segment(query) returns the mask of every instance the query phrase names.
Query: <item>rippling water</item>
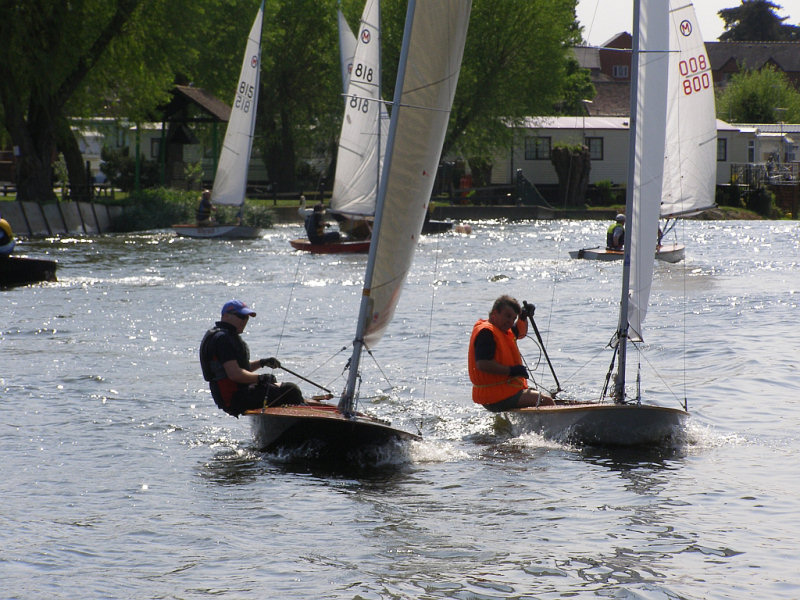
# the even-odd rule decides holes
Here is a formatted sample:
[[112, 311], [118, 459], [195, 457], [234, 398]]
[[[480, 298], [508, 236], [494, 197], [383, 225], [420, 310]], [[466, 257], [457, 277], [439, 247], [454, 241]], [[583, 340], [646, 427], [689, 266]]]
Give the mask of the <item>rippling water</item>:
[[[361, 407], [424, 436], [424, 441], [360, 464], [338, 466], [255, 451], [246, 419], [235, 420], [214, 408], [195, 359], [199, 340], [226, 299], [242, 298], [258, 310], [245, 335], [255, 356], [278, 356], [287, 367], [327, 387], [341, 391], [357, 308], [364, 257], [322, 257], [294, 254], [287, 241], [301, 233], [299, 226], [279, 226], [257, 241], [217, 243], [180, 239], [161, 232], [22, 245], [31, 256], [47, 251], [59, 260], [59, 283], [0, 291], [3, 320], [0, 342], [2, 411], [0, 545], [1, 598], [458, 598], [798, 598], [797, 545], [800, 538], [800, 427], [798, 222], [686, 222], [680, 234], [687, 247], [686, 263], [657, 266], [641, 364], [643, 396], [669, 406], [687, 397], [692, 415], [688, 445], [659, 452], [617, 452], [567, 447], [497, 429], [490, 414], [471, 403], [466, 373], [466, 346], [472, 324], [502, 292], [536, 304], [536, 322], [567, 397], [597, 398], [611, 353], [605, 347], [616, 322], [620, 265], [569, 260], [567, 252], [604, 239], [604, 222], [556, 222], [473, 223], [473, 236], [445, 235], [424, 237], [396, 316], [384, 339], [364, 361]], [[535, 343], [525, 340], [520, 347], [542, 384], [553, 386]]]

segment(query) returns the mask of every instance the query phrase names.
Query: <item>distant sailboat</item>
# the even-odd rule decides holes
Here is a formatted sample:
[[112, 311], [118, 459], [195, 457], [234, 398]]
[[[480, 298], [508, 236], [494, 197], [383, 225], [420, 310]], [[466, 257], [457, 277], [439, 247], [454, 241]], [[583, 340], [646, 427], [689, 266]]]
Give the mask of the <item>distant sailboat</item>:
[[[715, 206], [716, 156], [716, 130], [715, 101], [708, 56], [694, 16], [694, 9], [690, 3], [674, 3], [673, 16], [679, 14], [679, 6], [686, 6], [692, 13], [692, 19], [671, 19], [669, 28], [670, 51], [666, 57], [662, 55], [653, 59], [669, 63], [665, 86], [661, 89], [666, 106], [666, 118], [658, 120], [664, 127], [664, 144], [658, 146], [663, 156], [663, 175], [660, 179], [660, 190], [652, 189], [662, 201], [657, 207], [660, 218], [667, 221], [661, 228], [661, 236], [666, 236], [676, 223], [674, 219], [693, 215]], [[654, 247], [656, 259], [673, 263], [684, 259], [685, 249], [682, 244], [664, 242], [657, 238]], [[624, 252], [595, 247], [569, 252], [572, 258], [603, 260], [621, 260]]]
[[389, 441], [415, 439], [415, 435], [391, 426], [356, 410], [361, 353], [365, 347], [374, 348], [391, 320], [409, 270], [429, 201], [440, 157], [459, 74], [471, 6], [470, 0], [410, 0], [408, 7], [386, 155], [356, 328], [346, 387], [337, 406], [315, 402], [308, 405], [267, 408], [244, 413], [252, 418], [256, 441], [262, 449], [299, 445], [315, 441], [341, 449], [357, 448]]
[[[256, 120], [259, 89], [261, 57], [261, 42], [264, 7], [262, 3], [249, 33], [235, 96], [212, 189], [211, 200], [214, 205], [239, 206], [238, 220], [242, 221], [248, 173]], [[199, 238], [249, 239], [260, 237], [260, 229], [239, 224], [217, 224], [206, 226], [191, 224], [173, 225], [173, 230], [181, 236]]]
[[[682, 0], [635, 0], [633, 64], [637, 67], [633, 77], [631, 93], [631, 141], [629, 164], [626, 246], [624, 253], [619, 321], [612, 341], [617, 372], [612, 376], [614, 359], [607, 375], [602, 397], [609, 397], [614, 402], [572, 403], [515, 410], [505, 413], [513, 423], [539, 432], [546, 437], [562, 441], [611, 446], [657, 445], [676, 438], [688, 418], [686, 400], [680, 409], [644, 403], [637, 388], [635, 398], [629, 398], [626, 388], [627, 344], [642, 341], [642, 327], [647, 310], [654, 268], [653, 252], [658, 239], [659, 219], [669, 198], [679, 198], [671, 215], [713, 200], [713, 162], [697, 158], [699, 149], [715, 151], [716, 129], [709, 128], [704, 116], [709, 99], [713, 102], [713, 86], [710, 67], [693, 6]], [[688, 141], [690, 150], [685, 154], [680, 147], [680, 141]], [[680, 101], [669, 90], [680, 90]], [[680, 136], [668, 132], [681, 131]]]
[[349, 73], [343, 118], [338, 147], [335, 177], [329, 212], [339, 221], [341, 230], [357, 239], [325, 244], [312, 244], [306, 239], [291, 240], [291, 245], [297, 249], [320, 253], [349, 252], [364, 252], [368, 251], [369, 224], [374, 216], [379, 183], [388, 134], [388, 114], [381, 96], [381, 65], [380, 0], [367, 0], [361, 17], [358, 39], [353, 36], [356, 46], [350, 62], [346, 55], [351, 44], [352, 33], [339, 12], [340, 40], [344, 39], [344, 45], [340, 41], [343, 77], [349, 63]]

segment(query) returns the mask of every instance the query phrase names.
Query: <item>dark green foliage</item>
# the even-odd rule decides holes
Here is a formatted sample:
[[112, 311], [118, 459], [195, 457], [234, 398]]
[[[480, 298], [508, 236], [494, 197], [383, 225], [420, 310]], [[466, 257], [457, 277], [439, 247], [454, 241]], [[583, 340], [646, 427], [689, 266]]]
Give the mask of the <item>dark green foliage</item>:
[[775, 198], [774, 194], [766, 188], [761, 187], [751, 191], [746, 198], [746, 208], [768, 218], [772, 217], [774, 212], [776, 211]]
[[732, 184], [729, 186], [717, 186], [715, 196], [715, 201], [718, 206], [728, 206], [738, 208], [744, 208], [745, 206], [741, 189], [737, 184]]
[[789, 17], [779, 17], [775, 12], [783, 7], [767, 0], [742, 0], [741, 6], [723, 9], [717, 12], [725, 22], [725, 30], [719, 37], [719, 41], [788, 41], [800, 39], [800, 27], [782, 23]]
[[[118, 150], [114, 150], [104, 147], [101, 152], [102, 162], [100, 168], [113, 186], [125, 192], [133, 191], [135, 186], [135, 158], [130, 156], [128, 146]], [[156, 161], [143, 160], [141, 166], [140, 181], [143, 188], [155, 187], [159, 181], [159, 167]]]
[[[121, 217], [114, 221], [115, 230], [122, 232], [170, 228], [175, 223], [194, 223], [195, 213], [200, 198], [196, 191], [182, 191], [166, 188], [153, 188], [131, 195]], [[273, 213], [264, 205], [245, 203], [243, 223], [251, 226], [267, 228], [273, 225]], [[219, 223], [235, 223], [238, 207], [218, 206], [215, 215]]]

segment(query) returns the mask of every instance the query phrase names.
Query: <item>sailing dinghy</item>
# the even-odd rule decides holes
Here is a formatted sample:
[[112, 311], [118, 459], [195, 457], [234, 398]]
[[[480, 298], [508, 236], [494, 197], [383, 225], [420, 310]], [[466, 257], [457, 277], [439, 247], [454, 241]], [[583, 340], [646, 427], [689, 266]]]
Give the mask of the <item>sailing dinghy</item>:
[[417, 439], [416, 435], [356, 411], [361, 353], [366, 348], [374, 348], [392, 319], [403, 286], [410, 267], [428, 205], [439, 161], [459, 73], [471, 7], [471, 0], [409, 0], [384, 166], [366, 269], [346, 387], [337, 406], [316, 402], [303, 406], [275, 407], [245, 412], [252, 420], [255, 440], [261, 449], [270, 449], [315, 443], [346, 450], [394, 441]]
[[[666, 57], [662, 55], [659, 60], [669, 63], [669, 76], [661, 90], [667, 100], [666, 117], [659, 120], [664, 126], [663, 163], [663, 175], [660, 193], [659, 215], [664, 221], [659, 237], [653, 243], [656, 260], [674, 263], [684, 259], [685, 246], [676, 242], [666, 243], [662, 239], [674, 228], [677, 218], [695, 215], [715, 206], [716, 142], [717, 126], [715, 112], [715, 102], [707, 53], [694, 16], [694, 7], [689, 6], [693, 19], [670, 20], [671, 51]], [[570, 257], [593, 260], [622, 260], [624, 252], [595, 247], [570, 252]], [[674, 2], [669, 4], [675, 15], [680, 5]], [[662, 23], [650, 23], [648, 28], [663, 27]], [[635, 139], [632, 126], [630, 140]]]
[[262, 28], [264, 8], [263, 1], [249, 33], [236, 92], [212, 189], [211, 201], [215, 205], [239, 206], [237, 224], [216, 224], [208, 226], [200, 226], [196, 224], [177, 224], [172, 226], [173, 231], [180, 236], [196, 238], [251, 239], [260, 237], [262, 231], [258, 228], [242, 225], [248, 173], [256, 119], [260, 77]]
[[[626, 366], [628, 343], [642, 342], [642, 326], [647, 309], [654, 268], [653, 252], [658, 236], [660, 213], [664, 212], [665, 198], [682, 196], [679, 205], [692, 203], [692, 193], [707, 202], [713, 195], [713, 164], [697, 167], [692, 151], [685, 155], [674, 146], [678, 139], [690, 142], [690, 147], [716, 148], [716, 129], [697, 123], [697, 117], [714, 98], [710, 67], [693, 6], [682, 0], [635, 0], [633, 59], [637, 68], [633, 75], [631, 95], [631, 140], [628, 189], [632, 190], [626, 205], [628, 231], [624, 253], [619, 321], [612, 342], [614, 354], [599, 403], [558, 403], [554, 406], [519, 409], [505, 413], [512, 423], [562, 442], [608, 446], [656, 446], [677, 441], [688, 417], [685, 398], [680, 409], [644, 404], [638, 385], [634, 399], [626, 393]], [[616, 359], [616, 369], [609, 397], [613, 402], [604, 402]], [[667, 91], [668, 85], [682, 94], [679, 103]], [[680, 127], [682, 136], [672, 137], [669, 131], [675, 131], [676, 121]]]
[[[295, 249], [317, 253], [368, 252], [369, 238], [374, 217], [380, 177], [387, 144], [389, 116], [381, 96], [381, 59], [380, 0], [367, 0], [362, 13], [357, 40], [339, 11], [340, 51], [343, 75], [349, 69], [345, 100], [345, 105], [338, 147], [334, 185], [328, 212], [337, 220], [341, 231], [351, 237], [338, 242], [315, 244], [302, 238], [289, 241]], [[356, 50], [348, 61], [348, 49], [353, 44]]]

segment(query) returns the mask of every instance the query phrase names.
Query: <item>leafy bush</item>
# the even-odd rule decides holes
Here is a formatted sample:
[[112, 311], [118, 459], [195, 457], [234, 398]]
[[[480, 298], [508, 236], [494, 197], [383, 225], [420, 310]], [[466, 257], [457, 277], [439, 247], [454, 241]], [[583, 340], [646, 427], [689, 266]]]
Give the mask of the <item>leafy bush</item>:
[[728, 206], [736, 208], [744, 208], [745, 206], [740, 186], [733, 184], [726, 186], [716, 186], [715, 201], [718, 206]]
[[777, 210], [775, 203], [775, 195], [764, 187], [753, 189], [747, 196], [746, 201], [746, 208], [755, 212], [765, 217], [770, 218]]
[[[124, 232], [168, 228], [177, 223], [194, 223], [196, 209], [199, 202], [199, 194], [195, 191], [184, 191], [167, 188], [151, 188], [130, 196], [128, 204], [124, 207], [122, 216], [115, 220], [114, 226], [117, 231]], [[263, 204], [246, 203], [243, 222], [251, 226], [265, 228], [271, 227], [273, 223], [273, 213]], [[220, 206], [214, 215], [219, 223], [234, 223], [238, 212], [238, 207]]]
[[[104, 146], [101, 152], [102, 162], [100, 168], [113, 186], [127, 192], [133, 191], [135, 184], [135, 175], [136, 163], [135, 158], [130, 156], [129, 148], [125, 147], [118, 150], [113, 150]], [[156, 186], [160, 178], [158, 165], [156, 161], [141, 160], [140, 185], [145, 188]]]

